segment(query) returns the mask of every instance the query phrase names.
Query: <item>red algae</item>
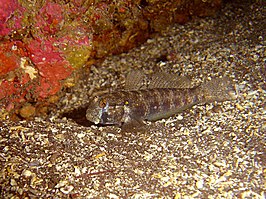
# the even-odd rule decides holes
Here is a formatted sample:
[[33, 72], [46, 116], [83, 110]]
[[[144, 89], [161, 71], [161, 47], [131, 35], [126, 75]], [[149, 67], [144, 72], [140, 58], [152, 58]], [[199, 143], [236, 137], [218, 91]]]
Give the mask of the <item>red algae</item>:
[[9, 52], [3, 52], [0, 48], [0, 66], [1, 64], [0, 71], [0, 75], [3, 75], [13, 70], [19, 66], [19, 61], [17, 57], [13, 54]]
[[22, 8], [16, 0], [0, 0], [0, 36], [4, 36], [9, 34], [11, 31], [16, 29], [21, 28], [21, 21], [23, 9]]
[[63, 11], [64, 8], [61, 5], [47, 1], [44, 5], [40, 10], [39, 14], [36, 19], [36, 22], [35, 27], [38, 27], [44, 33], [49, 35], [56, 34], [60, 29], [61, 24], [64, 22]]

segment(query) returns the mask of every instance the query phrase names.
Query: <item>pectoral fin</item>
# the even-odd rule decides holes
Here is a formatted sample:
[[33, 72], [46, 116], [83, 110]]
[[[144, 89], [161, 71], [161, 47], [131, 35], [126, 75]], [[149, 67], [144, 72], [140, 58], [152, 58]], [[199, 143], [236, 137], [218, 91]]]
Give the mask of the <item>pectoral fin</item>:
[[121, 130], [123, 131], [130, 132], [134, 132], [142, 130], [144, 130], [145, 126], [145, 123], [143, 121], [135, 119], [131, 119], [131, 120], [126, 122], [121, 126]]

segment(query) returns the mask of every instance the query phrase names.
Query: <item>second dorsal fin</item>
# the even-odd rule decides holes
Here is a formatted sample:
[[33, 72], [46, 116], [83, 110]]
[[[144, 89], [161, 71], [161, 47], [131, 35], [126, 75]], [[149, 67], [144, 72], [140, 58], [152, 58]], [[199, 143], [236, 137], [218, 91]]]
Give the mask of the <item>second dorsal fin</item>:
[[165, 72], [158, 72], [150, 74], [146, 74], [143, 72], [139, 70], [135, 71], [133, 71], [128, 74], [126, 80], [125, 86], [125, 90], [140, 90], [144, 89], [163, 88], [190, 88], [191, 86], [191, 82], [189, 78], [185, 76], [179, 76], [174, 74], [170, 74]]

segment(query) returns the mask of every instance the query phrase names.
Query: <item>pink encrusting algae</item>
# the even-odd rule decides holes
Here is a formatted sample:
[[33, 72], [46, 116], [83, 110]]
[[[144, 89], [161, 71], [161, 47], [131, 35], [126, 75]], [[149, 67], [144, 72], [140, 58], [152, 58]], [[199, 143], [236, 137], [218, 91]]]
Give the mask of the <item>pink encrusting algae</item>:
[[21, 25], [22, 15], [24, 9], [20, 6], [17, 0], [0, 0], [0, 39], [2, 35], [3, 36], [7, 35], [12, 31], [13, 31], [22, 27]]

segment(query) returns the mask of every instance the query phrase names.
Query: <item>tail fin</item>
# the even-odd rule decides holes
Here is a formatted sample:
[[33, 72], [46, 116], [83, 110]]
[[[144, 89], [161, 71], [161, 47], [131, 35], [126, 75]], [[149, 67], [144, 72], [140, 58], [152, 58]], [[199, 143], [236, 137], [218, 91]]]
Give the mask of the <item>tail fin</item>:
[[228, 77], [225, 77], [221, 78], [215, 78], [208, 82], [204, 83], [201, 86], [200, 84], [201, 90], [204, 94], [204, 99], [205, 97], [206, 102], [221, 101], [233, 100], [237, 98], [237, 96], [235, 86], [232, 82]]

